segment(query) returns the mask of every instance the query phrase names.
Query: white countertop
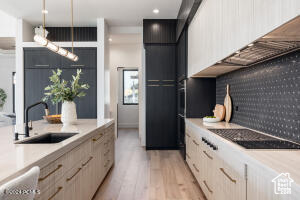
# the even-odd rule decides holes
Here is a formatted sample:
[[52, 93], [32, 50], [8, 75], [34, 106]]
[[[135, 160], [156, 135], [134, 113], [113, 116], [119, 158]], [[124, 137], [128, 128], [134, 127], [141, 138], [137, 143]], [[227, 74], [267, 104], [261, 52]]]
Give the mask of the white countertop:
[[[49, 124], [44, 121], [39, 121], [33, 122], [33, 130], [30, 131], [30, 136], [40, 135], [45, 133], [52, 132], [60, 133], [67, 132], [78, 133], [78, 134], [59, 143], [51, 144], [15, 144], [14, 137], [14, 126], [0, 127], [0, 185], [15, 176], [16, 174], [25, 172], [33, 166], [37, 165], [42, 166], [47, 164], [51, 161], [53, 161], [65, 153], [77, 146], [85, 140], [89, 138], [94, 131], [104, 128], [112, 124], [115, 120], [109, 119], [98, 120], [94, 119], [79, 119], [75, 125], [65, 127], [61, 124]], [[23, 130], [23, 127], [17, 127], [18, 130]], [[20, 140], [23, 140], [20, 135]]]
[[[278, 173], [286, 173], [286, 172], [290, 173], [292, 179], [300, 186], [300, 150], [282, 150], [266, 149], [260, 150], [254, 149], [246, 149], [230, 141], [225, 139], [210, 131], [207, 129], [226, 129], [243, 128], [247, 128], [233, 123], [220, 122], [216, 123], [205, 123], [202, 119], [196, 118], [189, 118], [185, 120], [189, 123], [191, 123], [199, 128], [204, 129], [208, 132], [215, 135], [219, 139], [225, 143], [230, 144], [234, 148], [245, 154], [251, 158], [257, 161]], [[255, 130], [257, 132], [263, 133], [262, 132]]]

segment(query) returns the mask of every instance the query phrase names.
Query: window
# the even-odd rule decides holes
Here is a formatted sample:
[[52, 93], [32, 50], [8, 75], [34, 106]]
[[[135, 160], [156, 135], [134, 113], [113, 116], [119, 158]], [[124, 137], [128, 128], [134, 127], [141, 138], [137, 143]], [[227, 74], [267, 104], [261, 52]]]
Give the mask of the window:
[[126, 105], [137, 105], [138, 103], [138, 70], [123, 70], [123, 104]]

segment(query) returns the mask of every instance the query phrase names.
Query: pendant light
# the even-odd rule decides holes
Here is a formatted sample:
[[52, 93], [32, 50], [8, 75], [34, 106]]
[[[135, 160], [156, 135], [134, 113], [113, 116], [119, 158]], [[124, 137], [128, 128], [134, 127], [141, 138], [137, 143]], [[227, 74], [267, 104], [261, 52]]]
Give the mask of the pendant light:
[[46, 12], [45, 5], [45, 0], [43, 0], [43, 11], [42, 9], [43, 17], [43, 35], [36, 34], [34, 37], [34, 41], [43, 46], [54, 52], [59, 54], [73, 61], [78, 61], [78, 56], [73, 53], [74, 45], [74, 33], [73, 14], [73, 0], [71, 0], [71, 30], [72, 48], [72, 52], [58, 46], [46, 38], [45, 33], [45, 16]]

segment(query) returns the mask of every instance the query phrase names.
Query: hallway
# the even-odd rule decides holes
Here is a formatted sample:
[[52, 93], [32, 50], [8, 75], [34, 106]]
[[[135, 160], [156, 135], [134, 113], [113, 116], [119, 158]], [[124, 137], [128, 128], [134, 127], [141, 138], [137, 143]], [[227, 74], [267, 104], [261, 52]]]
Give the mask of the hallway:
[[204, 200], [205, 198], [200, 188], [178, 151], [145, 151], [145, 149], [140, 146], [137, 129], [121, 129], [119, 132], [119, 137], [116, 142], [116, 151], [115, 164], [95, 195], [94, 200], [175, 200]]

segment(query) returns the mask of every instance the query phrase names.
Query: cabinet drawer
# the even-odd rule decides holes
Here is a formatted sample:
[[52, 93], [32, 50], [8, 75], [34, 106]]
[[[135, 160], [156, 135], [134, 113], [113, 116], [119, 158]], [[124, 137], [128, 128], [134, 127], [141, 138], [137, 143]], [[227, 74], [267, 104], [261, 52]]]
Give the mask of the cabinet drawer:
[[100, 131], [102, 132], [100, 132], [94, 136], [92, 138], [92, 149], [95, 149], [96, 148], [101, 144], [105, 137], [104, 134], [104, 132]]
[[92, 146], [91, 142], [92, 142], [90, 139], [88, 140], [72, 150], [66, 154], [65, 165], [65, 170], [67, 171], [71, 169], [72, 168], [83, 159], [90, 157], [92, 153]]
[[62, 178], [65, 172], [65, 164], [64, 160], [65, 158], [66, 157], [62, 156], [55, 161], [51, 163], [45, 167], [41, 169], [40, 174], [38, 181], [38, 189], [42, 192], [46, 191], [51, 185], [55, 183], [60, 179]]
[[40, 194], [36, 195], [34, 199], [39, 200], [61, 200], [63, 199], [64, 187], [64, 179], [62, 178], [57, 182], [53, 184], [46, 190], [41, 192]]

